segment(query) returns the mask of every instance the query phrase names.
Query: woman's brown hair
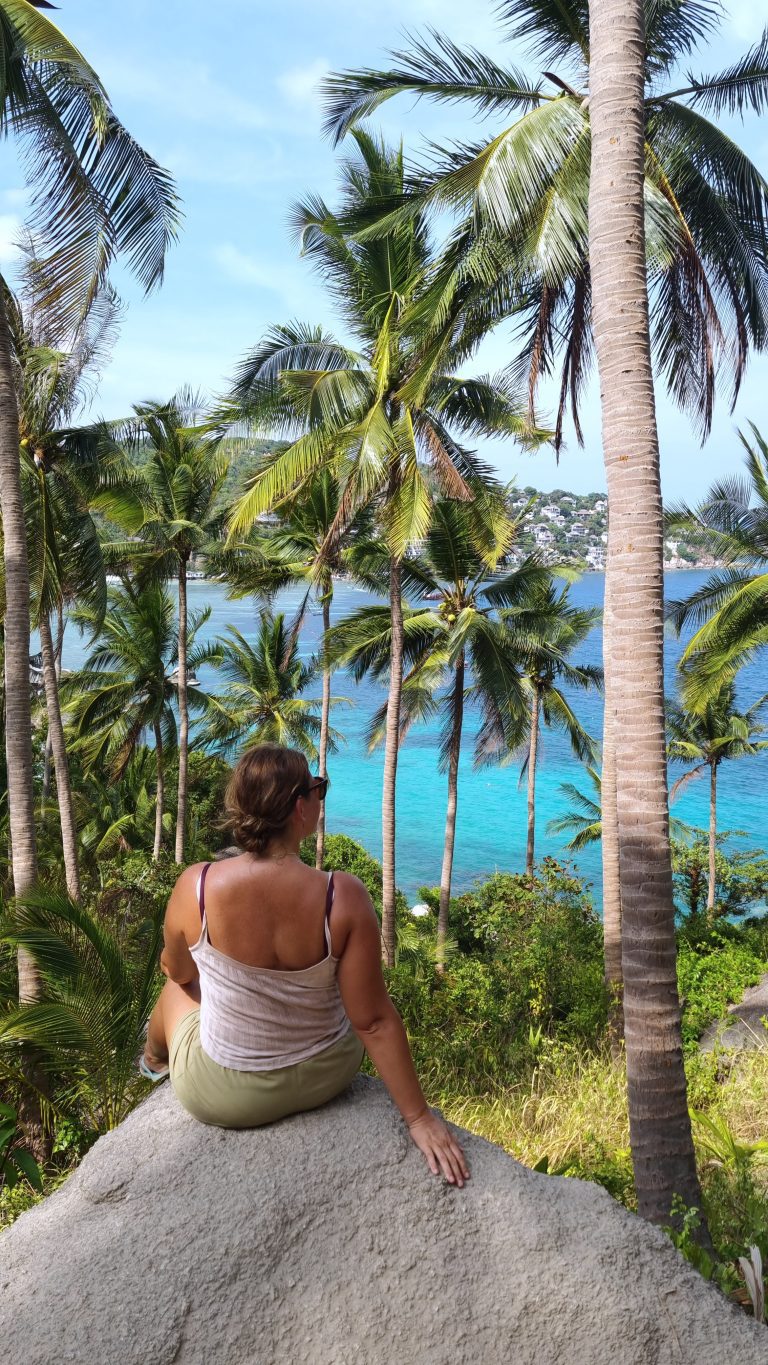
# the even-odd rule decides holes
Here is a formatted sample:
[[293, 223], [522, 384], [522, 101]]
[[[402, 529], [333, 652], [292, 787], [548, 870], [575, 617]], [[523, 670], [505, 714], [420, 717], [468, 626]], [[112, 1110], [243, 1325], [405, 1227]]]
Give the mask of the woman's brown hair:
[[263, 743], [247, 751], [236, 764], [225, 793], [225, 820], [240, 848], [258, 856], [263, 855], [270, 843], [284, 832], [298, 796], [307, 794], [311, 777], [306, 757], [298, 751], [271, 743]]

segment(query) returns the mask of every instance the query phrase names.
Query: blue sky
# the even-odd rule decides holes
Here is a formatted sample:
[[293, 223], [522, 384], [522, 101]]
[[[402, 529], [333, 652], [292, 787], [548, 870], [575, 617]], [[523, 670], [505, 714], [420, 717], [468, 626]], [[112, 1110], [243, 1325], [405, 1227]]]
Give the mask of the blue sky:
[[[307, 0], [217, 0], [133, 0], [119, 7], [100, 0], [63, 0], [52, 17], [89, 58], [104, 82], [118, 114], [130, 130], [176, 177], [186, 213], [181, 239], [169, 257], [165, 285], [148, 299], [118, 270], [114, 279], [128, 307], [112, 360], [102, 376], [93, 411], [106, 416], [124, 415], [134, 401], [168, 397], [184, 382], [206, 391], [220, 391], [240, 358], [271, 323], [295, 317], [335, 325], [320, 283], [299, 256], [286, 226], [291, 202], [311, 189], [334, 201], [335, 152], [322, 136], [317, 84], [327, 70], [383, 64], [387, 47], [397, 46], [405, 31], [433, 25], [460, 43], [472, 44], [505, 62], [538, 67], [502, 39], [491, 4], [483, 0], [391, 0], [385, 8], [371, 0], [333, 0], [324, 6]], [[733, 417], [720, 401], [712, 436], [701, 450], [686, 419], [658, 392], [664, 492], [667, 498], [697, 497], [714, 477], [741, 463], [735, 428], [750, 419], [767, 427], [768, 357], [754, 358]], [[597, 392], [594, 384], [584, 403], [585, 450], [570, 439], [558, 467], [551, 451], [523, 456], [509, 444], [491, 443], [483, 450], [504, 475], [547, 489], [558, 486], [584, 491], [604, 487]], [[376, 123], [391, 140], [404, 136], [407, 148], [416, 153], [421, 136], [475, 138], [483, 132], [462, 109], [400, 99], [384, 107]], [[693, 63], [697, 71], [723, 68], [758, 37], [765, 19], [754, 0], [725, 0], [729, 14], [720, 33]], [[12, 278], [12, 246], [24, 213], [23, 181], [7, 142], [0, 182], [0, 263]], [[763, 171], [768, 171], [768, 130], [754, 116], [734, 134]], [[495, 369], [511, 357], [509, 328], [501, 328], [485, 346], [475, 368]], [[499, 123], [482, 125], [491, 135]]]

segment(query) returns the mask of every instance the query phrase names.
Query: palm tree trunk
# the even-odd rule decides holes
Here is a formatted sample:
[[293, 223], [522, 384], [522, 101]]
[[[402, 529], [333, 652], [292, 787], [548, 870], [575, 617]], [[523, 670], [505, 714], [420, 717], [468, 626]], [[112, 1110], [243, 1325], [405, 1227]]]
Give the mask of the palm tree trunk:
[[527, 835], [526, 874], [529, 878], [533, 878], [534, 868], [535, 822], [535, 793], [536, 771], [539, 725], [539, 710], [540, 704], [538, 687], [535, 683], [531, 709], [530, 732], [528, 767], [527, 814]]
[[441, 974], [444, 970], [444, 956], [448, 925], [458, 797], [458, 775], [464, 704], [465, 655], [463, 649], [455, 664], [452, 709], [452, 724], [448, 763], [448, 799], [446, 817], [444, 849], [441, 878], [437, 933], [437, 969]]
[[55, 651], [50, 626], [50, 619], [44, 611], [40, 616], [39, 625], [49, 735], [51, 740], [56, 779], [56, 789], [61, 831], [66, 883], [68, 895], [74, 901], [79, 903], [82, 896], [78, 862], [77, 831], [65, 738], [61, 712]]
[[179, 562], [178, 583], [178, 693], [179, 727], [178, 780], [177, 815], [175, 841], [175, 862], [180, 865], [184, 860], [187, 805], [189, 720], [187, 686], [187, 630], [188, 624], [186, 571], [187, 559], [182, 557]]
[[[0, 290], [0, 519], [2, 523], [5, 584], [4, 649], [5, 698], [5, 737], [10, 844], [14, 894], [21, 897], [35, 885], [38, 873], [35, 828], [30, 681], [30, 584], [20, 472], [18, 416], [6, 311]], [[47, 1160], [50, 1145], [45, 1136], [40, 1100], [46, 1082], [37, 1055], [25, 1047], [21, 1066], [31, 1082], [19, 1101], [19, 1115], [27, 1145], [38, 1160]], [[31, 954], [20, 948], [17, 955], [19, 1001], [23, 1004], [39, 1001], [42, 990], [41, 978]]]
[[[331, 671], [327, 659], [327, 642], [330, 629], [330, 610], [332, 591], [332, 582], [328, 591], [323, 591], [322, 601], [323, 643], [324, 662], [322, 684], [321, 726], [319, 744], [319, 775], [323, 777], [327, 776], [327, 760], [331, 681]], [[316, 850], [315, 867], [322, 870], [325, 850], [326, 808], [324, 800], [320, 806], [320, 811], [316, 835]]]
[[609, 998], [609, 1032], [612, 1048], [617, 1048], [623, 1037], [623, 1005], [621, 892], [619, 867], [615, 740], [613, 723], [607, 697], [606, 698], [603, 741], [603, 755], [601, 779], [601, 827], [603, 887], [604, 976]]
[[[616, 778], [615, 725], [606, 678], [603, 736], [603, 754], [601, 778], [601, 831], [603, 926], [604, 934], [604, 975], [609, 1001], [609, 1035], [613, 1051], [618, 1049], [623, 1038], [621, 909]], [[606, 576], [604, 594], [603, 631], [610, 639], [612, 630], [610, 584]]]
[[716, 849], [717, 827], [717, 763], [713, 761], [710, 765], [711, 776], [710, 781], [709, 849], [709, 875], [707, 905], [707, 915], [709, 919], [714, 919], [716, 889]]
[[[29, 663], [30, 651], [30, 591], [26, 536], [21, 487], [18, 418], [7, 320], [3, 301], [0, 295], [0, 516], [2, 520], [5, 581], [5, 735], [9, 816], [14, 892], [22, 896], [37, 880], [37, 855], [35, 829]], [[36, 1000], [40, 993], [39, 976], [29, 955], [20, 950], [18, 960], [20, 1000], [25, 1003]]]
[[590, 0], [590, 112], [592, 135], [589, 222], [594, 332], [601, 390], [604, 453], [610, 508], [608, 567], [611, 612], [603, 643], [616, 751], [617, 810], [622, 918], [624, 1010], [631, 1148], [640, 1215], [658, 1223], [668, 1222], [675, 1194], [689, 1206], [702, 1207], [688, 1111], [677, 986], [673, 896], [666, 773], [663, 668], [663, 519], [651, 360], [644, 231], [644, 0]]
[[[43, 810], [50, 794], [53, 758], [52, 736], [49, 726], [45, 747], [41, 805]], [[57, 631], [54, 651], [56, 680], [58, 688], [60, 681], [64, 631], [64, 614], [63, 607], [60, 603], [57, 609]]]
[[153, 860], [158, 861], [162, 845], [165, 785], [164, 758], [162, 734], [159, 722], [155, 722], [154, 727], [156, 766], [156, 814], [153, 853]]
[[395, 904], [396, 892], [395, 869], [395, 804], [403, 666], [403, 620], [401, 590], [401, 561], [393, 557], [390, 562], [391, 659], [386, 725], [382, 807], [383, 878], [382, 885], [382, 957], [386, 966], [393, 966], [395, 961]]

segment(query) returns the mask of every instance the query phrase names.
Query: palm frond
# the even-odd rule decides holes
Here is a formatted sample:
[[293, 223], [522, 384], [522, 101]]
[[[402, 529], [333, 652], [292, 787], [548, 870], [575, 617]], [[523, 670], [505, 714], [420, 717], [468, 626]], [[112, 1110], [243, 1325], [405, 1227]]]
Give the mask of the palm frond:
[[323, 94], [326, 111], [325, 130], [337, 144], [354, 125], [369, 117], [386, 101], [400, 93], [411, 93], [418, 97], [428, 95], [442, 101], [471, 100], [481, 113], [537, 104], [541, 100], [540, 85], [532, 85], [525, 75], [513, 68], [503, 68], [476, 49], [458, 46], [437, 31], [429, 29], [430, 44], [412, 37], [410, 50], [392, 52], [393, 66], [386, 70], [348, 71], [331, 75], [324, 81]]

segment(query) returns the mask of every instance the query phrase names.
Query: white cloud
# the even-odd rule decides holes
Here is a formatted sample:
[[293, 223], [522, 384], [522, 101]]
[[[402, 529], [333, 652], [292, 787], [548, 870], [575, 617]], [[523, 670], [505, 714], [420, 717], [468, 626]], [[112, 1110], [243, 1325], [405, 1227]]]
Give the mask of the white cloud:
[[269, 257], [248, 254], [231, 242], [225, 242], [213, 247], [212, 258], [224, 276], [236, 284], [252, 288], [273, 298], [265, 300], [270, 314], [274, 308], [274, 299], [278, 299], [280, 307], [286, 315], [308, 318], [325, 315], [329, 309], [327, 299], [313, 278], [309, 265], [299, 259], [286, 263]]
[[282, 267], [275, 268], [273, 264], [264, 263], [242, 251], [231, 243], [223, 243], [213, 248], [213, 258], [224, 274], [236, 282], [248, 284], [279, 292], [278, 276], [286, 274]]
[[0, 214], [0, 266], [6, 269], [17, 261], [19, 256], [18, 241], [22, 227], [20, 219], [15, 214]]
[[758, 40], [761, 36], [765, 26], [765, 11], [763, 5], [755, 3], [755, 0], [730, 0], [724, 20], [722, 30], [723, 34], [731, 34], [744, 42], [752, 43]]
[[2, 201], [5, 207], [9, 209], [21, 209], [25, 207], [28, 202], [31, 193], [27, 187], [18, 187], [2, 190]]
[[331, 68], [325, 59], [319, 58], [307, 65], [290, 68], [277, 77], [276, 85], [287, 100], [294, 104], [315, 106], [319, 101], [319, 84]]
[[267, 113], [256, 103], [238, 94], [227, 85], [215, 79], [204, 63], [187, 60], [169, 60], [159, 69], [153, 69], [144, 61], [116, 63], [111, 57], [108, 63], [104, 63], [110, 95], [119, 107], [120, 99], [128, 99], [180, 117], [186, 122], [204, 123], [210, 127], [233, 128], [253, 130], [269, 127], [272, 121]]
[[270, 136], [261, 135], [253, 145], [243, 145], [243, 140], [230, 146], [209, 140], [199, 140], [194, 146], [181, 143], [167, 147], [160, 152], [160, 160], [180, 181], [231, 187], [249, 187], [256, 191], [263, 190], [265, 184], [278, 183], [291, 175], [291, 168], [278, 141]]

